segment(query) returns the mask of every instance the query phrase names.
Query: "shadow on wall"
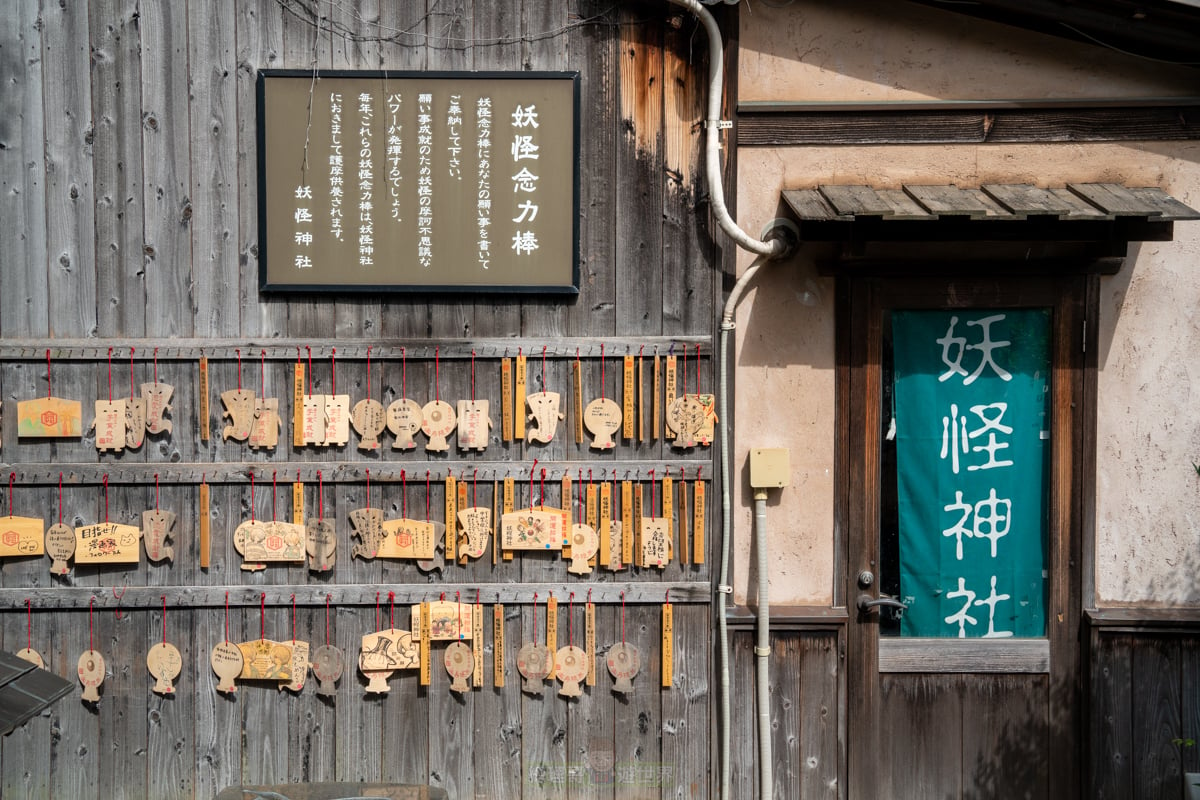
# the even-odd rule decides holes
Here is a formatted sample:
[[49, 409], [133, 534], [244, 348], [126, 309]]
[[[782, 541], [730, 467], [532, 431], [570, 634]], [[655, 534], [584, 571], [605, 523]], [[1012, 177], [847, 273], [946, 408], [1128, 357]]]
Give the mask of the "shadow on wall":
[[[762, 267], [743, 297], [740, 307], [751, 312], [735, 333], [741, 344], [736, 364], [739, 370], [754, 367], [781, 368], [798, 364], [820, 370], [834, 369], [835, 337], [834, 278], [818, 275], [811, 248], [802, 248], [796, 257]], [[779, 216], [790, 213], [780, 210]]]

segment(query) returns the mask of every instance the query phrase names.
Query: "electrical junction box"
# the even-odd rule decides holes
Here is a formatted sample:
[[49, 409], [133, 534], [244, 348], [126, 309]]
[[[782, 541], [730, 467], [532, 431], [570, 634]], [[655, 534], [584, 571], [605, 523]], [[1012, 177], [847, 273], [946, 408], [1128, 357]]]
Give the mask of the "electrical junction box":
[[789, 485], [790, 474], [789, 451], [785, 448], [751, 448], [750, 453], [750, 484], [754, 489], [767, 488], [782, 488]]

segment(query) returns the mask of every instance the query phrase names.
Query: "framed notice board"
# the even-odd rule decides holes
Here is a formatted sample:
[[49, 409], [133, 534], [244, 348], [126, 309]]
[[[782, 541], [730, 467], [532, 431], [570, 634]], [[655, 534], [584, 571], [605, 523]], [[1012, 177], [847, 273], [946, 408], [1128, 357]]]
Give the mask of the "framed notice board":
[[406, 72], [262, 70], [257, 82], [260, 289], [266, 292], [479, 292], [578, 293], [579, 85], [577, 72]]

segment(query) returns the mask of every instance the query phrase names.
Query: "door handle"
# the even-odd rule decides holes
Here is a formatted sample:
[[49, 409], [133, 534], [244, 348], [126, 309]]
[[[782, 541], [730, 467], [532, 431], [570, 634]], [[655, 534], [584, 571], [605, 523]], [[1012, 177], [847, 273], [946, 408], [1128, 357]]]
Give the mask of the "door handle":
[[873, 598], [869, 595], [865, 593], [861, 593], [857, 599], [856, 605], [859, 611], [863, 613], [868, 613], [878, 608], [883, 607], [893, 608], [897, 610], [896, 615], [900, 616], [909, 606], [898, 599], [886, 595], [882, 595], [877, 598]]

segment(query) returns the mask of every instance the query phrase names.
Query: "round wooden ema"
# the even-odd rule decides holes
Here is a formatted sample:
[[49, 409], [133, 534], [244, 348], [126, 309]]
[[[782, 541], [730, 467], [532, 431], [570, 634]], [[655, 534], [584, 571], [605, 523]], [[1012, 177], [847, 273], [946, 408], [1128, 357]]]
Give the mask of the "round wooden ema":
[[333, 696], [335, 692], [335, 684], [341, 678], [344, 668], [344, 658], [340, 649], [331, 645], [325, 645], [320, 647], [314, 652], [311, 663], [311, 670], [318, 681], [317, 694], [325, 696]]
[[172, 682], [181, 672], [182, 663], [181, 654], [173, 644], [161, 642], [151, 647], [146, 658], [147, 666], [151, 674], [157, 680], [152, 690], [159, 694], [172, 694], [176, 691]]
[[569, 645], [558, 650], [556, 655], [555, 664], [556, 675], [563, 685], [558, 694], [565, 697], [579, 697], [581, 693], [580, 682], [586, 678], [588, 672], [587, 655], [583, 649], [573, 645]]
[[429, 441], [426, 445], [426, 450], [433, 451], [444, 451], [448, 449], [446, 438], [456, 429], [456, 416], [453, 407], [443, 401], [437, 400], [427, 403], [422, 409], [422, 431], [429, 437]]
[[423, 418], [421, 406], [409, 398], [400, 398], [391, 403], [388, 407], [386, 413], [386, 422], [388, 430], [396, 437], [392, 445], [393, 449], [413, 449], [416, 445], [413, 435], [421, 429]]
[[351, 415], [351, 423], [361, 438], [357, 449], [364, 450], [376, 450], [380, 447], [379, 436], [385, 428], [385, 410], [379, 401], [369, 398], [358, 401], [353, 408]]
[[471, 690], [466, 680], [472, 675], [474, 668], [474, 660], [472, 651], [469, 645], [461, 641], [455, 641], [446, 649], [443, 660], [447, 671], [453, 680], [450, 687], [451, 691], [462, 693]]
[[633, 691], [632, 680], [637, 674], [640, 668], [640, 654], [636, 647], [628, 643], [618, 643], [610, 648], [606, 660], [609, 671], [616, 680], [613, 691], [620, 693], [628, 693]]
[[667, 410], [667, 423], [676, 433], [676, 438], [671, 445], [677, 448], [694, 447], [696, 443], [695, 434], [704, 425], [706, 410], [696, 395], [683, 395], [670, 404]]
[[571, 554], [571, 563], [567, 571], [572, 574], [582, 575], [591, 573], [591, 568], [588, 562], [598, 551], [599, 539], [594, 529], [590, 526], [583, 524], [574, 524], [571, 528], [570, 538]]
[[17, 657], [30, 663], [41, 669], [45, 669], [45, 663], [42, 657], [37, 651], [30, 648], [24, 648], [16, 652]]
[[83, 651], [78, 661], [77, 671], [80, 682], [84, 688], [82, 699], [88, 702], [98, 702], [100, 698], [98, 688], [103, 682], [105, 675], [105, 661], [99, 652], [93, 650]]
[[533, 694], [540, 694], [542, 690], [542, 683], [550, 673], [552, 653], [547, 646], [525, 643], [518, 652], [517, 659], [518, 670], [525, 680], [522, 685], [522, 691]]
[[219, 679], [217, 691], [231, 693], [238, 691], [235, 679], [241, 672], [243, 668], [243, 657], [240, 649], [235, 643], [228, 641], [221, 641], [211, 650], [210, 663], [214, 672]]
[[69, 574], [70, 568], [67, 562], [74, 554], [76, 543], [75, 533], [72, 528], [60, 522], [50, 527], [47, 531], [45, 539], [45, 550], [52, 560], [50, 570], [52, 574], [64, 575]]
[[622, 411], [620, 406], [611, 399], [599, 398], [590, 402], [584, 411], [583, 420], [585, 425], [594, 438], [590, 446], [595, 449], [607, 450], [616, 447], [612, 436], [620, 429], [622, 422]]

